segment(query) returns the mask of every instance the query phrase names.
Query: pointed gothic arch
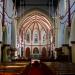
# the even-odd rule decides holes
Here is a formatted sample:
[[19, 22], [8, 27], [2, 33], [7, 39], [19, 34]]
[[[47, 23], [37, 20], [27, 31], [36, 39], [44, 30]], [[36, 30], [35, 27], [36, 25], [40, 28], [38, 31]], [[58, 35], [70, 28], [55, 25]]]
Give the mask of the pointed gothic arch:
[[36, 46], [33, 50], [33, 54], [39, 54], [39, 51], [37, 47]]
[[30, 57], [30, 49], [31, 48], [27, 47], [25, 53], [26, 58], [29, 59]]
[[43, 47], [42, 50], [42, 58], [45, 59], [46, 59], [47, 56], [47, 52], [45, 47]]
[[[25, 34], [26, 35], [29, 29], [30, 31], [30, 35], [31, 33], [30, 38], [31, 38], [29, 43], [25, 40], [27, 39], [24, 39], [25, 43], [25, 45], [28, 45], [31, 49], [32, 52], [33, 48], [35, 48], [35, 46], [37, 46], [39, 50], [43, 49], [42, 48], [42, 46], [43, 46], [47, 47], [47, 51], [48, 50], [48, 44], [50, 44], [49, 40], [48, 39], [48, 34], [49, 32], [52, 33], [51, 37], [52, 35], [53, 37], [53, 32], [54, 28], [53, 30], [54, 27], [51, 21], [49, 16], [48, 16], [42, 12], [38, 10], [34, 10], [26, 14], [22, 17], [21, 21], [19, 21], [18, 26], [19, 33], [20, 32], [24, 32]], [[38, 37], [34, 38], [35, 37], [34, 34], [35, 32], [36, 34], [35, 30], [37, 30], [38, 34], [36, 36], [38, 35]], [[41, 33], [43, 29], [44, 33], [45, 31], [45, 35], [42, 36], [43, 33]], [[45, 54], [44, 53], [46, 52], [45, 49], [43, 53], [44, 55], [45, 56], [47, 55]], [[44, 42], [43, 44], [42, 39], [43, 37]], [[35, 39], [35, 43], [34, 41]], [[40, 52], [42, 51], [40, 51], [38, 51]]]
[[[24, 14], [22, 18], [19, 19], [21, 19], [18, 25], [18, 28], [23, 28], [24, 26], [25, 21], [27, 24], [30, 19], [31, 22], [32, 18], [33, 20], [35, 16], [33, 15], [37, 15], [41, 20], [42, 21], [43, 21], [48, 24], [46, 26], [52, 29], [53, 28], [52, 24], [53, 25], [49, 17], [50, 16], [48, 16], [42, 12], [38, 10], [33, 10], [29, 12], [30, 13], [25, 14], [25, 17]], [[39, 17], [40, 16], [42, 17]], [[32, 20], [32, 22], [33, 22], [33, 21]]]

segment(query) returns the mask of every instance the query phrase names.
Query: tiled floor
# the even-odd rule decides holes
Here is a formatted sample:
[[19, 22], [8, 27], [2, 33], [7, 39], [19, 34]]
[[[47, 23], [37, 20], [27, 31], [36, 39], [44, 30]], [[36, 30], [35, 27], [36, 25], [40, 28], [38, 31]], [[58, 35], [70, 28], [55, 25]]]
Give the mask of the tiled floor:
[[[57, 62], [42, 62], [44, 63], [52, 70], [58, 75], [75, 75], [75, 64], [69, 63], [67, 63], [63, 62], [65, 63]], [[0, 75], [20, 75], [20, 74], [25, 68], [29, 63], [30, 62], [15, 62], [17, 63], [12, 63], [0, 64]]]
[[49, 69], [50, 68], [54, 71], [55, 71], [57, 75], [75, 75], [75, 64], [69, 63], [64, 63], [66, 62], [63, 63], [57, 62], [53, 62], [49, 64], [48, 62]]
[[19, 75], [23, 70], [29, 63], [30, 62], [18, 62], [14, 63], [10, 63], [0, 64], [0, 75]]

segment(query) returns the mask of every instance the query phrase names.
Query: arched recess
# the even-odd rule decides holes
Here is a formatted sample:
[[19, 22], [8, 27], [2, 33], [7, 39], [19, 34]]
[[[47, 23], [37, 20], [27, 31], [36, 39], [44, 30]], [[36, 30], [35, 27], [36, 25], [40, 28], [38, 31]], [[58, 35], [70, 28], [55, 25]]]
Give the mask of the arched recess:
[[31, 48], [27, 47], [25, 53], [26, 58], [29, 59], [30, 57], [30, 49]]
[[39, 59], [39, 51], [37, 47], [36, 46], [33, 50], [33, 58], [38, 59]]
[[26, 35], [26, 40], [29, 44], [30, 40], [30, 31], [29, 30], [24, 34], [26, 34], [25, 37]]
[[42, 49], [42, 59], [45, 59], [47, 56], [46, 48], [44, 46]]
[[39, 54], [39, 51], [37, 47], [36, 46], [33, 50], [33, 54]]

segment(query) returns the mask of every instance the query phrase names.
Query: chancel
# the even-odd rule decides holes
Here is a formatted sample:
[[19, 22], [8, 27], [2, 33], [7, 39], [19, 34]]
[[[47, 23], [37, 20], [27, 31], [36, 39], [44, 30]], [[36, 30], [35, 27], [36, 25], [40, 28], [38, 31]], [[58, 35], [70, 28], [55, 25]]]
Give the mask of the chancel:
[[74, 75], [75, 73], [75, 0], [0, 0], [0, 75], [39, 75]]

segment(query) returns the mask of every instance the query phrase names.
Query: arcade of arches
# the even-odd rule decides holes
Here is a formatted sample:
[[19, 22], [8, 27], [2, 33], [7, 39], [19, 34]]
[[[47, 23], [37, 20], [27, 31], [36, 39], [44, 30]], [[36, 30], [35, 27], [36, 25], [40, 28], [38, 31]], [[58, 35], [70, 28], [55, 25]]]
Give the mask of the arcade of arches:
[[[61, 30], [62, 29], [57, 29], [57, 27], [60, 27], [58, 22], [57, 17], [55, 20], [56, 22], [56, 26], [54, 26], [54, 24], [51, 18], [51, 17], [47, 16], [49, 15], [39, 10], [33, 10], [29, 12], [28, 13], [23, 15], [19, 18], [15, 18], [14, 22], [15, 26], [11, 28], [15, 31], [14, 33], [12, 29], [11, 36], [12, 34], [11, 39], [12, 41], [9, 40], [8, 35], [11, 35], [9, 34], [8, 33], [8, 29], [5, 24], [3, 31], [3, 38], [4, 44], [2, 44], [2, 49], [3, 49], [5, 50], [1, 52], [3, 52], [0, 59], [3, 61], [9, 62], [12, 59], [22, 58], [28, 60], [32, 58], [32, 56], [37, 55], [38, 58], [38, 55], [40, 59], [50, 60], [65, 61], [75, 62], [74, 57], [75, 53], [74, 55], [74, 50], [71, 49], [74, 49], [74, 45], [70, 44], [72, 43], [68, 44], [68, 43], [72, 41], [73, 44], [74, 42], [73, 43], [74, 37], [74, 27], [75, 29], [74, 23], [75, 23], [74, 19], [75, 17], [73, 17], [71, 29], [70, 28], [66, 26], [64, 30], [64, 35], [62, 34], [63, 35], [64, 36], [59, 36], [60, 35], [61, 35]], [[71, 30], [70, 34], [68, 35], [66, 34], [70, 32], [68, 31]], [[61, 39], [63, 38], [65, 35], [64, 39], [65, 40]], [[1, 32], [0, 35], [2, 36], [2, 34]], [[2, 37], [0, 38], [2, 41]], [[8, 58], [11, 57], [11, 59]], [[10, 44], [11, 41], [11, 46]], [[2, 32], [2, 30], [0, 31]], [[62, 42], [61, 40], [62, 40], [63, 40]], [[13, 48], [12, 46], [13, 44]], [[3, 56], [4, 55], [6, 56]]]
[[[51, 50], [55, 48], [55, 46], [54, 48], [55, 43], [53, 38], [55, 37], [54, 32], [54, 27], [51, 21], [48, 16], [41, 12], [36, 10], [35, 10], [33, 11], [32, 11], [24, 16], [22, 17], [24, 18], [20, 18], [20, 21], [18, 27], [18, 33], [19, 39], [17, 40], [21, 43], [18, 44], [21, 45], [23, 48], [23, 56], [27, 58], [28, 55], [28, 57], [33, 55], [34, 54], [34, 50], [37, 49], [36, 51], [40, 56], [45, 55], [47, 58], [48, 56], [49, 49], [51, 53]], [[21, 56], [21, 50], [22, 50], [19, 45], [20, 52], [19, 53]], [[42, 54], [43, 53], [45, 54]]]
[[[25, 75], [32, 75], [36, 74], [41, 75], [56, 75], [52, 73], [54, 72], [58, 75], [67, 75], [72, 74], [70, 75], [75, 75], [75, 0], [0, 0], [0, 75], [18, 75], [16, 74]], [[37, 61], [34, 63], [33, 65], [33, 61]], [[39, 73], [34, 73], [37, 72]]]

